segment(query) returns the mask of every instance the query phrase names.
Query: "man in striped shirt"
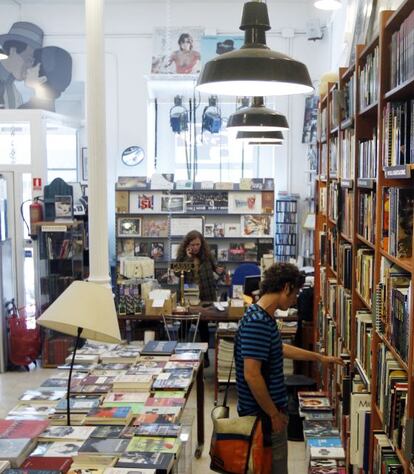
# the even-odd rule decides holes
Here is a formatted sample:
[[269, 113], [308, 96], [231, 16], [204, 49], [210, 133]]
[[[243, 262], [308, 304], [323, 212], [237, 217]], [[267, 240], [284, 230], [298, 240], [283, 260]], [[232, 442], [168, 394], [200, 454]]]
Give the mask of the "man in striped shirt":
[[272, 473], [283, 474], [288, 474], [287, 449], [287, 392], [284, 381], [283, 364], [284, 357], [296, 360], [303, 360], [342, 364], [341, 358], [326, 356], [282, 343], [280, 332], [277, 327], [274, 314], [277, 309], [285, 310], [296, 304], [298, 294], [305, 281], [305, 277], [294, 264], [279, 263], [273, 265], [265, 271], [260, 287], [259, 300], [250, 306], [240, 322], [236, 339], [235, 352], [236, 375], [238, 398], [238, 411], [240, 416], [262, 414], [270, 418], [272, 431], [271, 437], [272, 447]]

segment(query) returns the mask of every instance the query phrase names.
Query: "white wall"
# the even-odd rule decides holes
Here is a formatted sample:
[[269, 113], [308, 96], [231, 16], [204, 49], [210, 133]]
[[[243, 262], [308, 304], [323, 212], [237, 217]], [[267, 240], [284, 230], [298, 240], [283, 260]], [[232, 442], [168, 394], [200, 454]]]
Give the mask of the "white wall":
[[[113, 186], [117, 176], [131, 174], [146, 175], [147, 163], [142, 163], [137, 167], [129, 168], [121, 163], [120, 156], [123, 149], [131, 145], [141, 145], [146, 150], [153, 150], [147, 144], [147, 85], [144, 75], [150, 72], [152, 43], [151, 36], [153, 27], [167, 25], [166, 4], [159, 2], [120, 2], [107, 4], [105, 17], [106, 31], [107, 139], [108, 153], [108, 191], [110, 222], [113, 218]], [[45, 32], [44, 45], [57, 45], [69, 51], [73, 58], [73, 81], [85, 81], [85, 49], [83, 4], [69, 2], [55, 4], [35, 3], [23, 4], [20, 9], [12, 2], [4, 0], [1, 4], [0, 32], [6, 32], [14, 21], [22, 20], [32, 22], [40, 26]], [[329, 15], [313, 8], [311, 2], [305, 0], [301, 2], [280, 2], [268, 1], [272, 29], [268, 35], [268, 45], [306, 63], [313, 81], [330, 68], [331, 54], [328, 28], [322, 41], [312, 42], [305, 39], [306, 23], [310, 18], [319, 17], [322, 24], [326, 24]], [[275, 159], [275, 177], [278, 190], [286, 190], [304, 195], [306, 179], [303, 170], [307, 167], [305, 156], [306, 146], [301, 143], [304, 107], [304, 97], [280, 98], [274, 102], [276, 109], [287, 114], [291, 129], [287, 136], [286, 144], [275, 152], [267, 150], [260, 152], [260, 176], [268, 176], [268, 160]], [[171, 26], [202, 26], [218, 33], [237, 33], [241, 16], [242, 2], [223, 3], [178, 2], [171, 1], [171, 17], [167, 20]], [[298, 34], [289, 39], [282, 37], [280, 33], [283, 28], [293, 28]], [[159, 160], [168, 160], [168, 155]]]

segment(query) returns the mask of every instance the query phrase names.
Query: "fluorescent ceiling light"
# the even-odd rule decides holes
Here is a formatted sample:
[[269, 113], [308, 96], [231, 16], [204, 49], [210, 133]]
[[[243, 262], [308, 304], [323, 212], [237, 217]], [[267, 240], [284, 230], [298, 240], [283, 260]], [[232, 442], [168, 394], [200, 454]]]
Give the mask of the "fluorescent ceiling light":
[[341, 8], [342, 4], [341, 0], [317, 0], [314, 2], [314, 6], [319, 9], [324, 10], [336, 10], [340, 8]]

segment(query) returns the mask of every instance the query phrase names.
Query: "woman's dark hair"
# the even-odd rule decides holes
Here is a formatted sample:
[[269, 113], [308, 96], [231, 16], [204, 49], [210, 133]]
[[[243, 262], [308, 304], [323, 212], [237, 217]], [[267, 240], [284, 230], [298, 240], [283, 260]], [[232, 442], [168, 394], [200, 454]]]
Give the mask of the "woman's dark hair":
[[185, 40], [189, 39], [190, 40], [191, 48], [189, 49], [192, 49], [193, 45], [193, 39], [191, 35], [187, 33], [183, 33], [179, 36], [178, 40], [178, 44], [180, 47], [181, 50], [181, 44], [185, 42]]
[[47, 80], [46, 84], [50, 90], [52, 90], [55, 98], [59, 97], [63, 91], [67, 88], [71, 81], [72, 77], [72, 59], [70, 54], [65, 50], [61, 48], [53, 46], [48, 46], [34, 51], [35, 65], [39, 63], [41, 64], [39, 72], [39, 76], [46, 76]]
[[177, 256], [176, 260], [181, 261], [185, 260], [187, 256], [186, 250], [190, 243], [192, 241], [196, 239], [200, 239], [201, 244], [200, 251], [198, 255], [201, 262], [212, 261], [213, 259], [210, 249], [204, 237], [200, 232], [196, 230], [192, 230], [185, 236], [182, 242], [181, 242], [177, 251]]
[[260, 289], [259, 296], [269, 293], [274, 293], [281, 292], [285, 287], [287, 283], [290, 287], [290, 291], [300, 289], [305, 282], [305, 276], [303, 272], [300, 272], [296, 265], [288, 263], [275, 263], [264, 272], [263, 278], [260, 284]]

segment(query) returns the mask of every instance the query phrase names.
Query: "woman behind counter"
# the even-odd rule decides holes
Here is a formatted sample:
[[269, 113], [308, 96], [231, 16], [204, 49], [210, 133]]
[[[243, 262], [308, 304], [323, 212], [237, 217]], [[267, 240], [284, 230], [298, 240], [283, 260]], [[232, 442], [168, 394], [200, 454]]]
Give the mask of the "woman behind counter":
[[[200, 232], [193, 230], [186, 235], [178, 248], [176, 261], [181, 262], [190, 262], [194, 263], [194, 270], [185, 274], [185, 279], [186, 283], [196, 283], [199, 287], [199, 296], [201, 301], [206, 302], [211, 302], [216, 301], [217, 297], [216, 290], [216, 281], [213, 273], [220, 275], [224, 272], [224, 268], [217, 265], [208, 245], [204, 237]], [[208, 321], [200, 321], [199, 325], [200, 341], [208, 343], [209, 339], [208, 326]], [[208, 353], [205, 353], [205, 366], [209, 366]]]

